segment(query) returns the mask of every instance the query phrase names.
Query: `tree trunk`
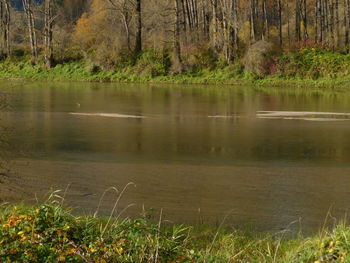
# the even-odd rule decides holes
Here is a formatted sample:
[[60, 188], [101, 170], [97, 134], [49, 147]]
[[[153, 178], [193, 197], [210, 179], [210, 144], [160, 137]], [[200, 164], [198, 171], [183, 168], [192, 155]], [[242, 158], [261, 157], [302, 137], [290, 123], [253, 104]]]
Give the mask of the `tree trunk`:
[[218, 42], [217, 36], [218, 32], [217, 9], [217, 0], [211, 0], [212, 10], [212, 26], [213, 30], [212, 35], [212, 46], [214, 50], [217, 50]]
[[316, 42], [318, 42], [322, 43], [323, 39], [323, 24], [322, 7], [322, 0], [316, 0], [315, 9], [315, 14], [316, 12], [315, 19], [315, 36]]
[[306, 1], [308, 0], [303, 0], [302, 4], [303, 6], [302, 11], [303, 9], [303, 20], [304, 32], [303, 37], [305, 43], [307, 41], [309, 37], [307, 25], [308, 22], [307, 17], [307, 5]]
[[207, 41], [208, 40], [210, 39], [210, 17], [208, 13], [206, 6], [207, 6], [204, 1], [205, 0], [202, 0], [202, 7], [203, 25], [203, 35]]
[[180, 16], [178, 0], [174, 0], [175, 8], [175, 14], [174, 33], [174, 38], [173, 57], [173, 71], [176, 73], [180, 73], [183, 71], [181, 55], [180, 35]]
[[301, 22], [300, 5], [300, 0], [295, 0], [295, 38], [297, 42], [301, 41], [301, 28], [300, 24]]
[[225, 58], [227, 63], [230, 63], [231, 59], [232, 48], [231, 33], [231, 28], [230, 24], [231, 24], [229, 17], [230, 12], [231, 14], [231, 9], [226, 5], [226, 1], [225, 3], [221, 5], [222, 22], [223, 36], [223, 45]]
[[188, 28], [192, 29], [193, 27], [193, 23], [191, 13], [190, 5], [189, 0], [185, 0], [185, 6], [186, 10], [185, 8], [187, 18]]
[[52, 0], [45, 0], [45, 9], [44, 13], [45, 17], [45, 30], [44, 34], [45, 40], [45, 56], [46, 68], [48, 69], [52, 68], [54, 60], [53, 57], [53, 43], [52, 45], [53, 39], [53, 22], [52, 5]]
[[344, 15], [345, 33], [345, 48], [348, 53], [350, 50], [350, 31], [349, 33], [350, 27], [350, 0], [344, 0]]
[[139, 54], [142, 50], [142, 13], [141, 4], [141, 0], [136, 0], [136, 23], [137, 21], [136, 29], [136, 33], [135, 50], [135, 54]]
[[268, 40], [269, 38], [269, 27], [267, 11], [267, 0], [263, 0], [262, 8], [263, 16], [263, 25], [262, 36], [263, 40]]
[[194, 12], [195, 22], [197, 30], [199, 27], [199, 18], [198, 7], [198, 3], [197, 1], [199, 0], [193, 0]]
[[290, 22], [290, 13], [289, 4], [287, 0], [286, 4], [287, 16], [287, 30], [288, 44], [290, 47], [291, 43], [291, 37]]
[[339, 47], [340, 45], [340, 28], [339, 11], [339, 0], [335, 0], [335, 24], [336, 40], [336, 47]]
[[334, 9], [334, 0], [330, 0], [329, 13], [330, 24], [329, 22], [330, 30], [331, 42], [331, 46], [334, 51], [335, 47], [335, 33], [334, 26], [335, 22]]
[[22, 0], [23, 4], [23, 6], [26, 16], [27, 20], [27, 24], [29, 33], [29, 38], [31, 49], [32, 60], [32, 64], [37, 64], [38, 51], [37, 50], [37, 39], [35, 29], [35, 24], [34, 15], [31, 6], [31, 0]]
[[125, 31], [127, 44], [127, 47], [130, 52], [131, 49], [131, 41], [130, 36], [129, 17], [128, 13], [126, 12], [121, 14], [122, 18]]
[[254, 42], [256, 41], [256, 19], [255, 21], [256, 17], [255, 4], [256, 3], [255, 0], [251, 0], [250, 3], [250, 29], [251, 41]]
[[238, 49], [239, 40], [238, 33], [239, 29], [238, 22], [238, 15], [237, 0], [231, 0], [231, 13], [232, 19], [231, 23], [232, 23], [231, 27], [231, 31], [234, 47], [236, 49]]
[[0, 24], [1, 32], [1, 56], [6, 58], [10, 56], [10, 5], [8, 0], [0, 0], [0, 20], [1, 26]]
[[10, 36], [10, 30], [11, 16], [10, 5], [10, 1], [8, 0], [4, 0], [5, 10], [6, 15], [5, 24], [5, 34], [4, 32], [5, 43], [6, 49], [5, 47], [6, 52], [6, 56], [9, 57], [11, 56]]
[[[281, 47], [283, 43], [282, 26], [282, 4], [281, 0], [277, 0], [278, 8], [278, 29], [279, 33], [278, 36], [279, 44]], [[288, 26], [289, 28], [289, 25]]]

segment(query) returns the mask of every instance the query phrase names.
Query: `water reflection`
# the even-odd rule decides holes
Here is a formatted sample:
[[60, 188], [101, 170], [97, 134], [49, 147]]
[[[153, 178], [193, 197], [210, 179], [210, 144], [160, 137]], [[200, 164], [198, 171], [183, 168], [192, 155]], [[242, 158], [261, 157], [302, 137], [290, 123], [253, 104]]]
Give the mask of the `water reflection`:
[[[301, 217], [309, 227], [322, 222], [329, 208], [333, 206], [338, 216], [347, 210], [350, 197], [349, 179], [350, 149], [350, 126], [347, 121], [350, 114], [350, 93], [300, 89], [260, 89], [252, 87], [221, 87], [130, 85], [110, 84], [86, 84], [18, 83], [10, 82], [1, 84], [3, 89], [11, 93], [12, 110], [6, 112], [6, 123], [16, 127], [10, 138], [13, 144], [25, 148], [25, 155], [17, 155], [18, 174], [25, 178], [21, 184], [32, 193], [45, 191], [52, 185], [61, 188], [72, 182], [71, 203], [88, 211], [92, 209], [99, 195], [107, 188], [115, 184], [122, 185], [132, 181], [139, 186], [131, 191], [124, 204], [132, 202], [158, 208], [165, 208], [170, 218], [181, 220], [195, 220], [200, 216], [220, 220], [227, 211], [232, 211], [232, 222], [253, 222], [265, 228], [280, 228]], [[108, 209], [112, 197], [107, 199], [104, 209]]]

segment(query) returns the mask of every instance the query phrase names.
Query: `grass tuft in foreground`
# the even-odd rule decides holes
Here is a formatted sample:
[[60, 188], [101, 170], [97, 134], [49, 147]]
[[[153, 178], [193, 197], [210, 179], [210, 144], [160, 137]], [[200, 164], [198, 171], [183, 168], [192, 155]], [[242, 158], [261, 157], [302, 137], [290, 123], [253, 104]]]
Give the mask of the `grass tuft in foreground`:
[[306, 238], [299, 237], [287, 239], [285, 233], [269, 234], [256, 233], [225, 229], [216, 229], [204, 226], [193, 228], [176, 225], [166, 225], [161, 221], [157, 224], [151, 223], [146, 217], [124, 220], [74, 216], [58, 202], [49, 201], [35, 206], [19, 206], [5, 205], [0, 208], [0, 262], [128, 262], [132, 263], [183, 262], [221, 263], [228, 262], [278, 262], [293, 263], [306, 262], [310, 263], [333, 262], [350, 262], [350, 228], [344, 224], [340, 224], [332, 230], [324, 230], [314, 236]]

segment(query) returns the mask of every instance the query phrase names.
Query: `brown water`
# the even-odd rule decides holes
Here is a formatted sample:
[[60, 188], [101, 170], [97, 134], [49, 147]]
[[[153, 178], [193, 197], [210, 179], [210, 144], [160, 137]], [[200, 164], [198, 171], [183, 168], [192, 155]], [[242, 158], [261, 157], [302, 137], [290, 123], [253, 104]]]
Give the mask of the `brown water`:
[[[329, 210], [334, 217], [342, 218], [350, 206], [350, 93], [342, 91], [325, 91], [305, 89], [289, 89], [242, 87], [174, 86], [128, 84], [46, 83], [2, 82], [0, 88], [8, 93], [8, 102], [12, 106], [1, 114], [3, 126], [10, 127], [7, 134], [11, 147], [2, 151], [11, 151], [11, 175], [0, 177], [0, 200], [6, 201], [29, 200], [48, 192], [51, 186], [57, 189], [67, 189], [66, 202], [83, 212], [94, 213], [103, 191], [112, 186], [122, 189], [129, 181], [137, 185], [129, 187], [119, 204], [119, 211], [130, 204], [135, 204], [123, 215], [137, 215], [143, 207], [156, 209], [155, 215], [162, 209], [165, 218], [179, 222], [221, 222], [226, 215], [227, 223], [238, 225], [252, 225], [265, 230], [283, 229], [296, 220], [295, 228], [315, 229], [322, 224]], [[101, 214], [108, 214], [117, 196], [109, 193], [102, 202]]]

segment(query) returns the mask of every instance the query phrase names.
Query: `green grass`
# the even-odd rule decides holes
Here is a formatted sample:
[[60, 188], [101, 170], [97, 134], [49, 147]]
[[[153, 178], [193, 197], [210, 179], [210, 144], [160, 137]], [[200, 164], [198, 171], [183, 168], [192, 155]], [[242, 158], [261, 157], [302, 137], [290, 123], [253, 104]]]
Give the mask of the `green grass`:
[[241, 231], [224, 227], [200, 226], [191, 227], [163, 222], [160, 217], [158, 223], [151, 222], [147, 215], [142, 215], [137, 219], [121, 219], [117, 217], [103, 218], [88, 216], [74, 216], [72, 211], [63, 207], [61, 198], [55, 194], [46, 202], [32, 206], [18, 205], [4, 205], [0, 207], [0, 262], [128, 262], [132, 263], [175, 262], [223, 263], [232, 262], [282, 262], [286, 263], [345, 262], [350, 262], [350, 227], [341, 223], [331, 229], [324, 229], [317, 234], [307, 237], [300, 235], [291, 235], [287, 232], [273, 233], [260, 233], [252, 231]]
[[60, 64], [47, 71], [42, 64], [33, 67], [28, 56], [13, 58], [0, 62], [0, 79], [20, 79], [62, 81], [120, 82], [139, 82], [193, 84], [216, 84], [239, 85], [245, 84], [259, 86], [319, 87], [323, 88], [346, 87], [350, 86], [350, 55], [333, 52], [328, 50], [311, 48], [305, 48], [297, 50], [286, 52], [276, 58], [273, 66], [269, 65], [273, 72], [263, 78], [259, 78], [254, 74], [246, 72], [238, 62], [228, 65], [222, 63], [220, 59], [213, 60], [212, 56], [202, 56], [189, 62], [194, 63], [186, 72], [176, 75], [171, 74], [171, 63], [167, 55], [154, 51], [145, 51], [138, 59], [129, 55], [121, 56], [117, 66], [109, 70], [105, 70], [91, 62], [85, 62], [81, 60]]

